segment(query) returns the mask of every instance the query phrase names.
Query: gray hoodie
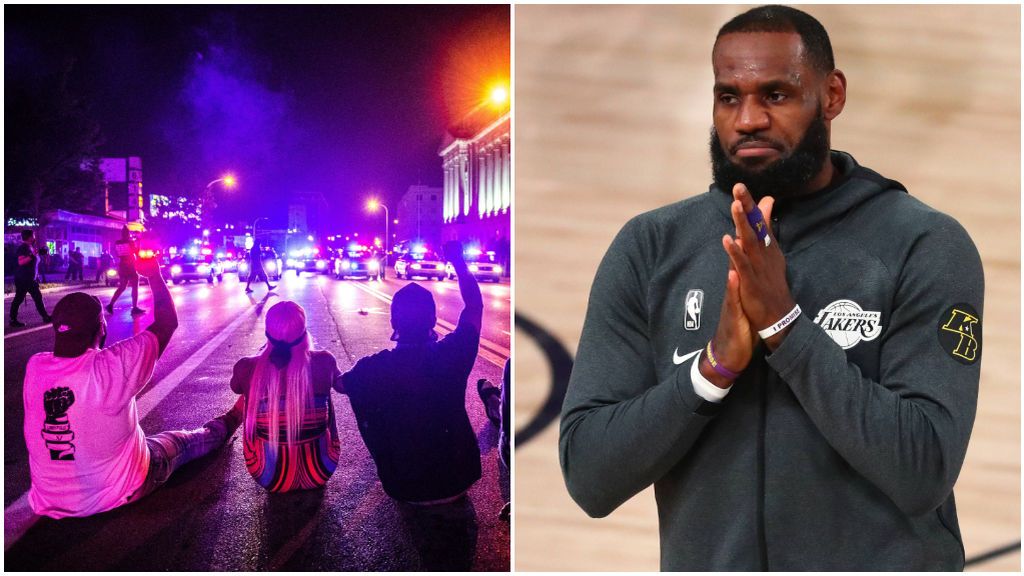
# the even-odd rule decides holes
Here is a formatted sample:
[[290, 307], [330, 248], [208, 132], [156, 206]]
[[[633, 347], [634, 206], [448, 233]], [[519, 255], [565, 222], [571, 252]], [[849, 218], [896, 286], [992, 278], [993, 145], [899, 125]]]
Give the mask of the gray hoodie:
[[561, 421], [560, 458], [571, 497], [591, 516], [602, 517], [653, 483], [660, 519], [661, 567], [665, 570], [962, 570], [964, 557], [952, 490], [964, 460], [976, 410], [982, 340], [983, 272], [978, 252], [961, 225], [908, 195], [903, 186], [863, 167], [846, 153], [831, 153], [843, 176], [839, 184], [805, 197], [776, 203], [773, 228], [786, 257], [789, 288], [803, 311], [780, 347], [771, 354], [761, 345], [722, 403], [710, 403], [695, 394], [690, 377], [692, 359], [680, 360], [708, 343], [716, 328], [729, 264], [720, 238], [735, 231], [728, 211], [732, 197], [714, 186], [709, 192], [635, 217], [617, 234], [596, 275]]

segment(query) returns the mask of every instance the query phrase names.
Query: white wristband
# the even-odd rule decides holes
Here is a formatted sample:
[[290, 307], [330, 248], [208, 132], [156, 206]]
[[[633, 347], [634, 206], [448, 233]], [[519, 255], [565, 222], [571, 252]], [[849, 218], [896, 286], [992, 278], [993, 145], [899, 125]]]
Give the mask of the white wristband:
[[699, 365], [703, 355], [698, 353], [691, 367], [691, 382], [695, 393], [704, 400], [714, 403], [720, 403], [732, 388], [721, 388], [712, 383], [703, 376], [699, 369]]
[[796, 305], [793, 309], [780, 320], [768, 327], [758, 332], [759, 336], [763, 339], [766, 339], [776, 334], [788, 326], [800, 316], [801, 312], [799, 305]]

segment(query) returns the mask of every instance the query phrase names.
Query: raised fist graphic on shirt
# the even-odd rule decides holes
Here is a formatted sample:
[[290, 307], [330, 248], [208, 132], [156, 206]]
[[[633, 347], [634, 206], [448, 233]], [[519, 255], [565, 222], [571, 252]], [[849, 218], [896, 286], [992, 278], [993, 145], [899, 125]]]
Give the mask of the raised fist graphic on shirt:
[[67, 414], [68, 409], [72, 406], [75, 400], [73, 391], [67, 387], [56, 387], [45, 391], [43, 401], [46, 417], [41, 434], [53, 460], [74, 460], [75, 447], [71, 442], [74, 438], [74, 433], [71, 429]]

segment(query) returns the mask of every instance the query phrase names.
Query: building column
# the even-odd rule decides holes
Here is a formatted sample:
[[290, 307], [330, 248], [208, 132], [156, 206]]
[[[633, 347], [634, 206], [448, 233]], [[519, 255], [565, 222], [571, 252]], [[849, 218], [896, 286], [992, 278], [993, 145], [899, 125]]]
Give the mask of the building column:
[[478, 158], [479, 162], [477, 195], [478, 205], [478, 215], [482, 218], [485, 208], [486, 181], [486, 151], [482, 147], [478, 149]]
[[502, 167], [501, 160], [501, 150], [499, 146], [494, 145], [492, 150], [492, 162], [494, 167], [492, 171], [493, 184], [492, 191], [492, 195], [491, 214], [494, 215], [498, 214], [500, 210], [501, 194], [500, 186], [501, 182], [501, 171]]
[[493, 161], [492, 155], [493, 151], [489, 146], [484, 146], [485, 167], [484, 180], [485, 188], [483, 209], [481, 215], [485, 217], [490, 214], [493, 190], [492, 185]]
[[459, 211], [459, 187], [455, 186], [455, 168], [450, 161], [444, 173], [444, 221], [451, 222]]
[[502, 188], [502, 212], [506, 214], [511, 205], [511, 176], [510, 143], [508, 139], [504, 138], [501, 145], [503, 161], [503, 169], [502, 173], [503, 177]]
[[488, 184], [489, 182], [489, 201], [487, 213], [491, 215], [495, 213], [497, 208], [498, 191], [496, 186], [497, 182], [497, 171], [498, 167], [497, 158], [497, 149], [490, 143], [488, 156], [490, 166]]
[[448, 169], [447, 161], [443, 165], [443, 191], [442, 214], [442, 223], [448, 223], [449, 207], [450, 179], [449, 167]]

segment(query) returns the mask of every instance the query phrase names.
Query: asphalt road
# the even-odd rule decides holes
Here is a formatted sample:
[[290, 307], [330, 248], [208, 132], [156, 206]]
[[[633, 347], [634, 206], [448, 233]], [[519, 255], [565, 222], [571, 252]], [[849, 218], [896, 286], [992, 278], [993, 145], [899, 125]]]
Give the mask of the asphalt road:
[[[23, 430], [22, 386], [26, 361], [33, 353], [52, 349], [52, 330], [42, 327], [30, 301], [20, 317], [29, 327], [5, 332], [4, 441], [5, 570], [305, 570], [330, 571], [435, 570], [509, 571], [510, 526], [498, 514], [509, 495], [509, 477], [497, 462], [497, 429], [486, 420], [474, 386], [478, 377], [498, 382], [510, 343], [509, 285], [483, 285], [485, 312], [481, 351], [467, 387], [466, 404], [482, 453], [483, 478], [473, 486], [464, 505], [426, 512], [397, 504], [383, 493], [372, 461], [361, 439], [347, 397], [333, 393], [342, 449], [340, 465], [324, 490], [268, 495], [246, 472], [238, 432], [223, 449], [182, 467], [163, 488], [134, 504], [89, 518], [56, 520], [31, 516], [25, 504], [29, 475]], [[254, 354], [264, 341], [262, 312], [279, 299], [295, 300], [306, 309], [308, 328], [317, 347], [332, 351], [344, 372], [361, 357], [392, 346], [388, 309], [391, 294], [409, 282], [390, 278], [383, 282], [341, 281], [326, 277], [288, 273], [272, 295], [259, 285], [251, 295], [244, 294], [234, 275], [226, 275], [223, 284], [192, 283], [171, 288], [178, 310], [180, 326], [156, 368], [153, 380], [137, 399], [142, 427], [149, 435], [166, 429], [191, 429], [229, 408], [236, 398], [228, 387], [232, 366], [239, 357]], [[462, 307], [456, 282], [422, 282], [435, 293], [441, 334], [454, 327]], [[108, 319], [109, 343], [149, 326], [152, 312], [133, 320], [129, 314], [130, 300], [125, 293]], [[140, 306], [151, 309], [149, 287], [140, 288]], [[113, 288], [86, 289], [106, 302]], [[65, 292], [43, 294], [48, 310]]]

